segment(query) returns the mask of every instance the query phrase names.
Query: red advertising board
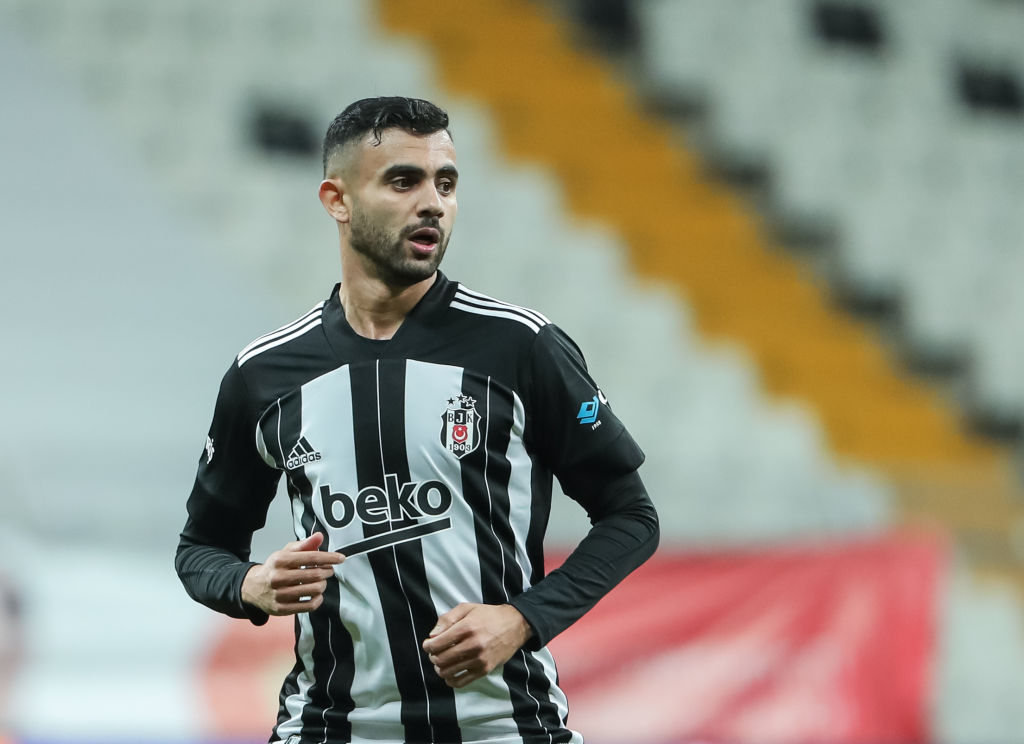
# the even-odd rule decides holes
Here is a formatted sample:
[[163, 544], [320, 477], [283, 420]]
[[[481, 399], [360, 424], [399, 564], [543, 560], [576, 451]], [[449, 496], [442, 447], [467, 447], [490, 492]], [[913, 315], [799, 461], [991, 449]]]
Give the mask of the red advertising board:
[[903, 537], [773, 550], [697, 553], [664, 549], [552, 645], [571, 707], [571, 725], [586, 733], [588, 744], [727, 742], [731, 744], [910, 744], [929, 741], [929, 693], [935, 642], [938, 585], [946, 554], [942, 542], [931, 537]]

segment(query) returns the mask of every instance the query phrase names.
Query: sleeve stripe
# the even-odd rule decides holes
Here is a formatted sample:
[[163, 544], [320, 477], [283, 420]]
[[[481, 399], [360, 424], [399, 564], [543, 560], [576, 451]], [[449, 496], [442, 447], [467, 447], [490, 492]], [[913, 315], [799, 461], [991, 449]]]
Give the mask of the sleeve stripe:
[[247, 352], [239, 355], [237, 362], [239, 368], [248, 360], [270, 349], [274, 348], [302, 335], [312, 329], [322, 324], [321, 316], [318, 314], [310, 319], [307, 325], [301, 327], [289, 334], [283, 336], [279, 336], [274, 339], [267, 342], [261, 346], [251, 349]]
[[531, 319], [510, 309], [480, 307], [466, 304], [456, 299], [451, 304], [452, 308], [459, 309], [467, 312], [485, 316], [504, 318], [517, 321], [530, 328], [535, 332], [539, 333], [541, 326], [536, 323]]
[[292, 331], [296, 328], [310, 320], [315, 316], [319, 317], [322, 313], [325, 302], [320, 302], [300, 318], [276, 330], [259, 337], [244, 347], [238, 355], [239, 359], [264, 343], [275, 339]]
[[550, 320], [540, 313], [534, 310], [509, 303], [470, 290], [460, 285], [456, 293], [456, 299], [464, 301], [478, 307], [486, 307], [519, 312], [532, 320], [541, 326], [550, 324]]

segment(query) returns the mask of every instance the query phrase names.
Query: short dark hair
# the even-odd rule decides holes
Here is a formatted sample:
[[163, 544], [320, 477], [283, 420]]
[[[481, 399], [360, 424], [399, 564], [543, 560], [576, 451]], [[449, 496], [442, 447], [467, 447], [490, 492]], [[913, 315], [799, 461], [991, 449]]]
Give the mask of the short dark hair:
[[324, 172], [326, 177], [329, 159], [335, 151], [368, 133], [373, 133], [375, 146], [380, 143], [382, 132], [390, 128], [398, 128], [414, 134], [425, 135], [448, 129], [449, 119], [447, 112], [429, 101], [413, 98], [394, 96], [366, 98], [352, 103], [333, 119], [327, 130], [323, 143], [322, 156]]

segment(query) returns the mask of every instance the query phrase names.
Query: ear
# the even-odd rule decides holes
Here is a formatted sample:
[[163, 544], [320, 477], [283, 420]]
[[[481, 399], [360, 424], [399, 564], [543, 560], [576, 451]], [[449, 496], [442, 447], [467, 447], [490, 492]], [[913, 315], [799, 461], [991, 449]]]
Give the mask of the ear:
[[341, 178], [329, 178], [322, 181], [319, 188], [319, 198], [325, 209], [330, 216], [340, 223], [348, 222], [350, 218], [350, 210], [345, 198], [347, 192]]

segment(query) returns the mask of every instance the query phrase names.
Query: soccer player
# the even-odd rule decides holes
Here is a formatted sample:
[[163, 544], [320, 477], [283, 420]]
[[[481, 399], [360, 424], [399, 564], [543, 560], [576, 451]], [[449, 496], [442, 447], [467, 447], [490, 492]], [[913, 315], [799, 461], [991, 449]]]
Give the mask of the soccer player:
[[[342, 282], [307, 314], [243, 348], [223, 378], [176, 555], [176, 569], [190, 596], [216, 610], [262, 625], [269, 615], [295, 615], [295, 666], [282, 685], [278, 718], [270, 740], [294, 744], [358, 742], [467, 743], [583, 742], [567, 725], [567, 706], [547, 644], [653, 553], [660, 535], [656, 513], [637, 472], [644, 456], [594, 383], [574, 342], [538, 312], [499, 301], [449, 279], [438, 270], [456, 220], [458, 169], [447, 113], [425, 100], [390, 97], [358, 100], [333, 120], [324, 139], [320, 200], [339, 230]], [[593, 527], [560, 568], [545, 575], [542, 542], [549, 514], [553, 476], [588, 512]], [[286, 479], [297, 538], [258, 564], [249, 560], [252, 533], [263, 524], [281, 475]]]

